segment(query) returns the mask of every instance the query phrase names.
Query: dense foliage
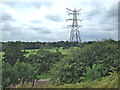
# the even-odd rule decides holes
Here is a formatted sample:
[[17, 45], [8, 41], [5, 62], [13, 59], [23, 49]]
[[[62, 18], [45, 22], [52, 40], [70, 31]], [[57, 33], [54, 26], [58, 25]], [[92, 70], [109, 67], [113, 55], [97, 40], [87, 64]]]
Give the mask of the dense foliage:
[[21, 45], [20, 44], [16, 42], [17, 43], [9, 42], [7, 43], [6, 43], [4, 47], [5, 47], [4, 52], [5, 54], [2, 56], [4, 57], [3, 61], [6, 62], [7, 62], [11, 65], [13, 65], [18, 61], [22, 62], [23, 61], [24, 63], [25, 59], [24, 53], [26, 53], [21, 51], [22, 49]]
[[11, 84], [15, 84], [19, 83], [19, 80], [23, 78], [25, 79], [23, 80], [29, 80], [27, 81], [34, 80], [36, 78], [37, 74], [36, 70], [34, 69], [37, 69], [30, 64], [27, 64], [23, 62], [16, 63], [14, 66], [12, 66], [8, 63], [4, 63], [3, 61], [2, 74], [3, 74], [2, 77], [2, 83], [3, 87], [7, 87]]
[[3, 57], [4, 57], [2, 60], [2, 70], [3, 78], [2, 76], [3, 87], [7, 87], [11, 84], [16, 84], [20, 82], [19, 80], [23, 78], [28, 81], [33, 81], [35, 79], [40, 79], [41, 74], [46, 73], [56, 64], [56, 62], [60, 61], [60, 59], [64, 56], [59, 52], [52, 52], [46, 51], [42, 49], [40, 49], [34, 53], [37, 53], [35, 54], [33, 53], [28, 56], [30, 57], [26, 57], [26, 54], [29, 53], [24, 50], [22, 49], [25, 49], [21, 46], [20, 42], [9, 42], [5, 44], [4, 45], [4, 53]]
[[[68, 48], [71, 46], [71, 43], [67, 41], [51, 42], [38, 42], [40, 41], [34, 42], [23, 42], [19, 41], [13, 42], [14, 41], [10, 42], [2, 42], [2, 50], [4, 51], [7, 47], [8, 45], [6, 44], [13, 43], [14, 45], [18, 44], [24, 49], [39, 49], [48, 48], [59, 47], [57, 48], [61, 47]], [[77, 46], [77, 43], [72, 44], [75, 46]]]
[[61, 59], [63, 55], [59, 52], [51, 52], [43, 50], [38, 50], [36, 53], [38, 54], [31, 54], [28, 59], [27, 63], [30, 63], [34, 66], [36, 66], [38, 71], [39, 71], [39, 74], [43, 73], [47, 73], [59, 60], [60, 62], [60, 58]]
[[[52, 84], [58, 85], [67, 84], [71, 84], [85, 82], [89, 81], [90, 82], [94, 80], [102, 80], [102, 78], [111, 75], [111, 73], [117, 72], [118, 74], [120, 67], [118, 57], [119, 48], [118, 47], [118, 42], [115, 41], [110, 39], [111, 40], [98, 41], [94, 41], [84, 42], [81, 44], [74, 43], [72, 48], [70, 42], [66, 41], [65, 43], [64, 41], [47, 43], [47, 45], [44, 41], [43, 43], [39, 42], [19, 42], [21, 41], [13, 42], [9, 42], [3, 43], [3, 49], [2, 54], [3, 52], [2, 67], [2, 77], [3, 87], [7, 87], [11, 85], [9, 84], [15, 85], [20, 83], [20, 81], [19, 80], [23, 78], [23, 81], [32, 82], [31, 86], [33, 84], [34, 86], [34, 80], [37, 79], [37, 80], [42, 79], [43, 75], [49, 75]], [[62, 53], [64, 52], [65, 54]]]
[[[73, 50], [71, 54], [68, 55], [57, 64], [56, 63], [56, 67], [55, 67], [50, 71], [53, 83], [62, 84], [76, 83], [79, 82], [87, 80], [90, 81], [97, 79], [100, 79], [102, 77], [108, 76], [110, 72], [117, 71], [115, 72], [119, 71], [120, 67], [118, 65], [118, 44], [110, 40], [106, 40], [106, 41], [99, 42], [84, 46], [84, 48], [79, 48], [76, 50], [75, 51]], [[113, 69], [114, 67], [114, 71]]]

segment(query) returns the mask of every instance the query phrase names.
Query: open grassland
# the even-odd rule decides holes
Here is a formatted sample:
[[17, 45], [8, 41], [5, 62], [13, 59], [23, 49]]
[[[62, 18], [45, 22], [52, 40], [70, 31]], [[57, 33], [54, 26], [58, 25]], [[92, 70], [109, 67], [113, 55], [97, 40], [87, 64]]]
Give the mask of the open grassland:
[[[66, 54], [70, 53], [70, 49], [63, 49], [63, 47], [60, 47], [59, 50], [56, 46], [55, 48], [48, 49], [44, 49], [44, 50], [52, 52], [58, 52], [58, 51], [62, 53], [62, 54]], [[39, 49], [29, 49], [24, 51], [28, 52], [24, 55], [27, 57], [29, 57], [29, 55], [34, 54], [36, 54]], [[4, 52], [0, 52], [0, 56], [3, 56], [4, 55]], [[3, 59], [4, 57], [1, 58]], [[75, 46], [74, 48], [76, 48]], [[23, 50], [22, 49], [22, 51], [23, 51]]]
[[[71, 49], [63, 49], [63, 47], [58, 48], [56, 47], [54, 48], [48, 49], [44, 49], [44, 50], [52, 52], [60, 52], [65, 55], [65, 54], [69, 54]], [[31, 49], [27, 50], [24, 51], [28, 52], [26, 55], [27, 58], [30, 54], [36, 54], [36, 52], [40, 49]], [[79, 47], [73, 47], [73, 49], [77, 49]]]
[[63, 49], [63, 47], [58, 48], [56, 47], [57, 48], [45, 49], [46, 50], [52, 52], [57, 52], [58, 51], [62, 53], [63, 54], [67, 54], [71, 51], [68, 49]]
[[29, 57], [29, 55], [33, 54], [37, 54], [35, 53], [40, 49], [28, 49], [30, 50], [26, 50], [24, 51], [29, 52], [24, 56]]
[[[63, 49], [63, 47], [60, 47], [59, 50], [56, 46], [55, 48], [48, 49], [44, 49], [44, 50], [52, 52], [58, 52], [58, 51], [62, 53], [62, 54], [66, 54], [70, 53], [70, 49]], [[39, 49], [28, 49], [30, 50], [26, 50], [24, 51], [29, 52], [24, 56], [29, 57], [29, 55], [34, 54], [36, 54]]]

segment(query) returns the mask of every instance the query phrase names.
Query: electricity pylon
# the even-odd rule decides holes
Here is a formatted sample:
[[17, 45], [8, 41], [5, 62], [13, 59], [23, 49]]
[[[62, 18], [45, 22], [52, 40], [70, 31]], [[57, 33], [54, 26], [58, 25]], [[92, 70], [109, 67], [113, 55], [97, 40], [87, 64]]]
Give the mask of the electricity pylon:
[[75, 10], [73, 10], [66, 8], [68, 13], [68, 17], [69, 15], [73, 15], [73, 17], [74, 18], [68, 19], [65, 21], [72, 20], [72, 25], [68, 25], [67, 27], [71, 27], [70, 40], [70, 42], [74, 43], [73, 42], [81, 43], [80, 33], [79, 29], [81, 25], [78, 25], [78, 21], [80, 21], [80, 23], [82, 19], [78, 19], [77, 16], [80, 16], [78, 15], [82, 13], [79, 13], [81, 9], [79, 10], [73, 9]]

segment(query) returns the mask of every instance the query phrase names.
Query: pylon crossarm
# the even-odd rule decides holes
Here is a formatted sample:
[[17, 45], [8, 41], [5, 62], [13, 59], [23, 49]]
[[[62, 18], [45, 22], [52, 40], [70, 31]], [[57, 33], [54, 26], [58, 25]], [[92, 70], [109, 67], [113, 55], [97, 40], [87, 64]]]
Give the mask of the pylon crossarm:
[[67, 19], [66, 21], [70, 20], [74, 20], [72, 19]]
[[67, 10], [72, 11], [74, 11], [68, 8], [66, 8]]

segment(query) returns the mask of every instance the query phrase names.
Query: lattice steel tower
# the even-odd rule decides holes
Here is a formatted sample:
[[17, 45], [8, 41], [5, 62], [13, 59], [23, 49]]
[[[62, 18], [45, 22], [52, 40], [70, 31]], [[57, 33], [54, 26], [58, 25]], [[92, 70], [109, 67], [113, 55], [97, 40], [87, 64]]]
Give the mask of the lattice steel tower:
[[79, 29], [81, 25], [78, 25], [78, 21], [82, 22], [80, 21], [83, 19], [78, 19], [77, 16], [80, 16], [78, 15], [82, 13], [79, 13], [81, 9], [79, 10], [73, 9], [75, 10], [73, 10], [66, 8], [68, 13], [68, 17], [69, 15], [73, 15], [73, 18], [72, 19], [68, 19], [65, 21], [70, 20], [72, 20], [72, 25], [70, 25], [66, 26], [69, 27], [70, 26], [71, 28], [70, 38], [70, 42], [74, 43], [73, 42], [81, 43], [80, 33]]

